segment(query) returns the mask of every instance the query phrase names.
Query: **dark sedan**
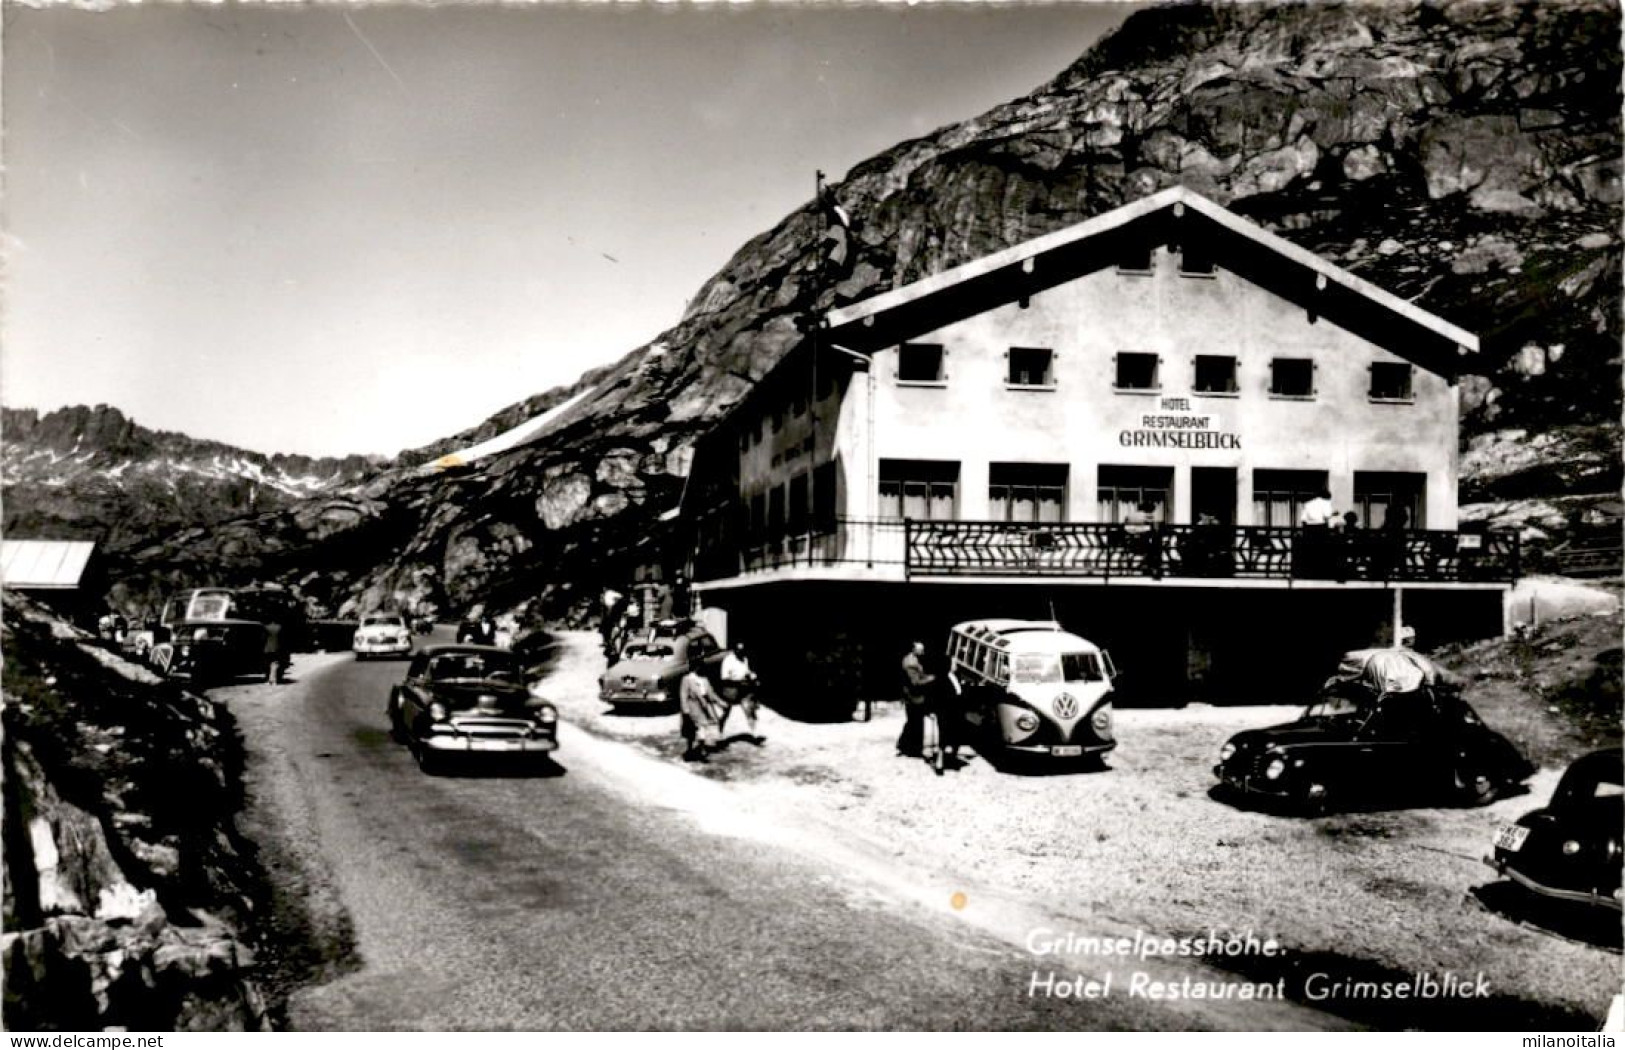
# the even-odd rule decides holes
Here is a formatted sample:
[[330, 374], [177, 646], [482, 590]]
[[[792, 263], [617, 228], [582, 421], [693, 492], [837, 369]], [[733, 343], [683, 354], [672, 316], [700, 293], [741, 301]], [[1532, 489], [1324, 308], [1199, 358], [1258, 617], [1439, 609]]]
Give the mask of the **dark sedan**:
[[1246, 797], [1289, 804], [1307, 812], [1321, 812], [1333, 807], [1357, 808], [1363, 805], [1449, 798], [1464, 805], [1485, 805], [1528, 778], [1534, 769], [1505, 737], [1486, 726], [1439, 668], [1409, 650], [1359, 650], [1346, 655], [1338, 673], [1324, 687], [1321, 698], [1293, 722], [1236, 734], [1222, 749], [1214, 773], [1224, 785]]
[[1529, 891], [1553, 899], [1598, 906], [1618, 912], [1622, 910], [1622, 828], [1625, 824], [1625, 763], [1619, 750], [1593, 752], [1576, 760], [1564, 774], [1547, 806], [1524, 815], [1513, 825], [1500, 827], [1495, 836], [1493, 853], [1484, 862]]
[[413, 659], [402, 683], [391, 689], [386, 712], [393, 737], [409, 746], [423, 771], [435, 773], [453, 756], [473, 754], [544, 755], [557, 749], [557, 710], [541, 696], [535, 685], [526, 686], [523, 663], [507, 650], [474, 645], [444, 645], [423, 649]]

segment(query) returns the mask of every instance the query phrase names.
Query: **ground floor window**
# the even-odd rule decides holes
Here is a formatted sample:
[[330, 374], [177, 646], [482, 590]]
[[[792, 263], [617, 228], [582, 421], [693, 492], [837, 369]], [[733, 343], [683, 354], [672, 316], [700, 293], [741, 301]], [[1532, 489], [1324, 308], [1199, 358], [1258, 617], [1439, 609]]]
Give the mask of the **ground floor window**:
[[1109, 465], [1100, 465], [1097, 474], [1098, 521], [1116, 523], [1125, 520], [1129, 511], [1143, 501], [1152, 505], [1155, 520], [1159, 522], [1167, 521], [1174, 470], [1170, 467], [1144, 467]]
[[882, 460], [878, 463], [879, 483], [879, 516], [886, 518], [910, 518], [918, 520], [955, 520], [959, 506], [957, 498], [960, 467], [959, 462], [926, 460]]
[[1392, 527], [1425, 528], [1424, 518], [1426, 474], [1405, 472], [1356, 472], [1354, 476], [1354, 510], [1358, 513], [1361, 525], [1369, 529], [1379, 529], [1393, 521]]
[[1322, 471], [1258, 469], [1253, 472], [1254, 523], [1258, 525], [1291, 527], [1297, 525], [1303, 505], [1316, 497], [1327, 488], [1327, 473]]
[[1068, 467], [1064, 464], [991, 463], [989, 470], [989, 517], [996, 521], [1037, 522], [1060, 522], [1065, 520], [1065, 513]]

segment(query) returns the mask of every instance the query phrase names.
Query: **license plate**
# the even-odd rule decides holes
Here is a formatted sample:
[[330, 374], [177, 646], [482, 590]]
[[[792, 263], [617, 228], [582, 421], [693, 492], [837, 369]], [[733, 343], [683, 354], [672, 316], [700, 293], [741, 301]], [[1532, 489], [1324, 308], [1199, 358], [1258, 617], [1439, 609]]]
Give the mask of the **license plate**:
[[1052, 755], [1056, 757], [1075, 757], [1082, 755], [1083, 749], [1081, 745], [1059, 745], [1052, 747]]
[[1506, 826], [1500, 828], [1496, 833], [1494, 843], [1497, 848], [1512, 852], [1519, 851], [1527, 838], [1530, 829], [1520, 826]]

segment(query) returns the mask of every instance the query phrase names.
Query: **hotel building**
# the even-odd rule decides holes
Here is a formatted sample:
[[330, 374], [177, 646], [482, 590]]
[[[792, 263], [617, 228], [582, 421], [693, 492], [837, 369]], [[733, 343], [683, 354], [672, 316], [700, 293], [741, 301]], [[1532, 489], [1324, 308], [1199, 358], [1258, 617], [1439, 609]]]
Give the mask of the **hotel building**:
[[[895, 693], [896, 662], [912, 637], [938, 650], [952, 621], [982, 616], [1052, 617], [1113, 651], [1126, 691], [1168, 701], [1196, 697], [1281, 700], [1325, 677], [1338, 651], [1389, 639], [1401, 617], [1423, 646], [1501, 631], [1504, 595], [1517, 570], [1516, 537], [1457, 529], [1458, 375], [1472, 366], [1477, 338], [1184, 188], [1173, 188], [1070, 227], [824, 314], [806, 337], [699, 446], [677, 520], [681, 563], [701, 603], [725, 616], [729, 635], [753, 647], [764, 670], [839, 705], [841, 693]], [[1323, 490], [1356, 527], [1345, 535], [1298, 527], [1303, 506]]]

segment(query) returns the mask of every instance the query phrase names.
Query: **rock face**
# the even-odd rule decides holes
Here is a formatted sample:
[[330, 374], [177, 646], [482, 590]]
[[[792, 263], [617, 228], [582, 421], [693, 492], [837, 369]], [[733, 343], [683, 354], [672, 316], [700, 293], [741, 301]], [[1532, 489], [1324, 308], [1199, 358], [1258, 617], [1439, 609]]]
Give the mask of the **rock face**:
[[182, 527], [214, 524], [231, 518], [282, 507], [354, 481], [380, 465], [360, 455], [336, 459], [289, 455], [268, 455], [141, 427], [116, 409], [101, 405], [64, 408], [44, 415], [29, 409], [3, 409], [4, 446], [0, 453], [0, 472], [5, 488], [5, 528], [8, 535], [63, 539], [96, 539], [115, 549]]
[[5, 599], [4, 741], [0, 748], [4, 779], [4, 1023], [9, 1030], [129, 1028], [144, 1030], [260, 1030], [267, 1027], [264, 1004], [248, 975], [253, 959], [242, 932], [253, 910], [255, 875], [232, 824], [241, 791], [235, 738], [221, 711], [83, 644], [73, 631], [13, 595]]
[[[356, 519], [328, 518], [319, 537], [305, 505], [133, 552], [135, 577], [226, 575], [234, 562], [364, 604], [421, 599], [451, 610], [482, 600], [512, 607], [538, 597], [553, 615], [570, 609], [602, 579], [617, 579], [678, 495], [691, 443], [799, 340], [797, 317], [905, 283], [1070, 224], [1176, 183], [1193, 188], [1387, 289], [1480, 333], [1484, 348], [1466, 400], [1468, 431], [1594, 426], [1618, 447], [1621, 163], [1619, 13], [1611, 3], [1398, 2], [1359, 4], [1169, 6], [1139, 13], [1044, 87], [980, 116], [897, 146], [855, 167], [834, 192], [856, 219], [852, 270], [832, 288], [816, 278], [822, 222], [812, 202], [748, 243], [696, 295], [676, 327], [570, 388], [541, 394], [458, 439], [488, 436], [580, 392], [586, 394], [545, 437], [454, 477], [411, 470], [454, 441], [420, 451], [355, 492]], [[1527, 346], [1565, 348], [1536, 374], [1517, 366]]]

